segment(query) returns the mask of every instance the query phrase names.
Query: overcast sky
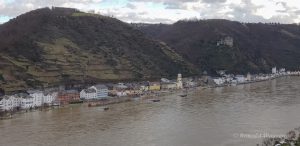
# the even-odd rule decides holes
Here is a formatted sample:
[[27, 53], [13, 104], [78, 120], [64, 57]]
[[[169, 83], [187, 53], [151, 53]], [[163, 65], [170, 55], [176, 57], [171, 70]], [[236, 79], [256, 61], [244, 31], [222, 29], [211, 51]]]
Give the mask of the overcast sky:
[[85, 11], [93, 10], [98, 13], [105, 15], [110, 15], [127, 22], [163, 23], [172, 23], [181, 19], [190, 19], [194, 18], [203, 19], [207, 19], [218, 18], [234, 20], [245, 22], [269, 22], [292, 23], [300, 23], [300, 0], [0, 0], [0, 23], [6, 22], [8, 20], [21, 14], [38, 8], [55, 6], [76, 8]]

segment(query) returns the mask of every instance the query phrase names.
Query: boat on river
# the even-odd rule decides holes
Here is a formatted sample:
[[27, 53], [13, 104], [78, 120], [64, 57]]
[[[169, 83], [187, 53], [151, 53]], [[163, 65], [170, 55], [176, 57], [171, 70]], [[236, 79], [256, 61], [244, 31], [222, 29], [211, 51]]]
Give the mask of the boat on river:
[[188, 91], [186, 90], [182, 92], [184, 93], [178, 96], [182, 97], [187, 97], [188, 93]]
[[158, 99], [153, 99], [152, 102], [160, 102], [160, 100]]
[[181, 97], [187, 97], [187, 94], [181, 94], [183, 95], [178, 95]]
[[83, 103], [83, 100], [78, 100], [74, 101], [70, 101], [69, 104], [79, 104]]

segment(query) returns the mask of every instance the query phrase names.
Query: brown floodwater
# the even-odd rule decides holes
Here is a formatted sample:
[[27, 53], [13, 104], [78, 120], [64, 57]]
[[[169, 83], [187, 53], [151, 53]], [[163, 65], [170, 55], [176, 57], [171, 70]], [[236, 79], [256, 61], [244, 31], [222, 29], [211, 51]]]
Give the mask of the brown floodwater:
[[104, 111], [99, 107], [90, 108], [85, 105], [77, 105], [46, 111], [36, 111], [17, 115], [12, 119], [0, 121], [0, 146], [107, 146], [245, 146], [256, 146], [256, 144], [261, 142], [261, 138], [244, 138], [236, 135], [245, 134], [252, 135], [258, 133], [266, 133], [272, 135], [281, 135], [299, 126], [300, 116], [300, 77], [285, 77], [275, 80], [251, 84], [220, 88], [199, 90], [189, 94], [186, 98], [175, 95], [160, 98], [162, 102], [132, 102], [110, 105], [110, 110]]

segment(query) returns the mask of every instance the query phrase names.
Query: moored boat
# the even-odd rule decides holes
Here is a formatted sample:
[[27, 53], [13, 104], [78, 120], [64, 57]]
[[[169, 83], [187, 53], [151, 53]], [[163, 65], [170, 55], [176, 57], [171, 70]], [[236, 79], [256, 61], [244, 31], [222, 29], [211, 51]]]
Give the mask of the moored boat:
[[59, 102], [56, 102], [52, 103], [52, 106], [60, 106], [60, 103]]
[[77, 100], [79, 101], [70, 101], [69, 104], [80, 104], [84, 102], [81, 100]]
[[88, 105], [88, 107], [96, 107], [104, 105], [103, 104], [99, 102], [90, 102]]

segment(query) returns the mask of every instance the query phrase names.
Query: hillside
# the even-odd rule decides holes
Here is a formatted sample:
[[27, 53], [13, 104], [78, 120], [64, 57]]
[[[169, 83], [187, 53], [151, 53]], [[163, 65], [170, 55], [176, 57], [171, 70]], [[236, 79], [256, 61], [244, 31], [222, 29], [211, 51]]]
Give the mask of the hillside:
[[146, 24], [136, 24], [133, 26], [146, 33], [149, 37], [166, 42], [170, 46], [180, 53], [185, 58], [203, 71], [206, 70], [211, 73], [213, 73], [217, 70], [226, 70], [232, 73], [245, 73], [249, 72], [253, 73], [266, 72], [264, 73], [270, 72], [271, 67], [275, 66], [280, 67], [284, 67], [291, 70], [299, 69], [300, 65], [300, 26], [291, 24], [281, 25], [283, 24], [242, 23], [225, 20], [199, 20], [195, 21], [180, 21], [172, 25], [156, 24], [152, 25]]
[[163, 43], [148, 38], [141, 32], [133, 28], [129, 25], [116, 19], [94, 14], [84, 13], [74, 9], [62, 8], [42, 8], [19, 16], [0, 26], [0, 87], [7, 92], [18, 90], [22, 90], [32, 87], [44, 87], [62, 84], [94, 83], [99, 82], [129, 80], [140, 80], [174, 76], [179, 72], [185, 75], [189, 75], [197, 73], [191, 64], [187, 62], [173, 50]]

